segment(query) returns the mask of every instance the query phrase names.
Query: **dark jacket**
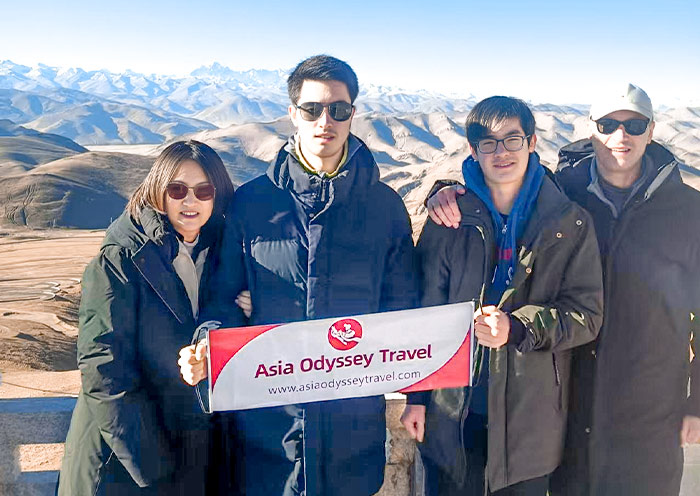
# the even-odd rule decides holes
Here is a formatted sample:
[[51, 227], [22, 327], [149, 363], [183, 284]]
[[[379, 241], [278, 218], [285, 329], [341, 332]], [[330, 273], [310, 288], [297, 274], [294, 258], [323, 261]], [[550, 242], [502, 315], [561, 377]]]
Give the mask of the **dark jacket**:
[[[602, 282], [599, 256], [592, 223], [585, 211], [568, 200], [551, 179], [546, 175], [530, 219], [518, 243], [519, 265], [498, 306], [525, 326], [524, 340], [491, 351], [489, 369], [487, 480], [491, 491], [551, 473], [561, 460], [566, 424], [571, 349], [595, 339], [602, 320]], [[458, 229], [441, 227], [428, 220], [417, 246], [421, 268], [422, 305], [432, 305], [480, 299], [493, 273], [496, 246], [490, 214], [484, 204], [471, 191], [457, 199], [463, 218]], [[458, 484], [463, 481], [467, 471], [461, 427], [467, 416], [468, 388], [435, 390], [427, 402], [425, 441], [421, 447], [422, 454], [451, 475]]]
[[[220, 302], [213, 301], [205, 311], [208, 316], [226, 322], [226, 312], [239, 288], [246, 285], [251, 290], [253, 311], [250, 324], [276, 323], [404, 309], [413, 306], [418, 298], [409, 217], [399, 195], [379, 180], [379, 170], [369, 150], [359, 139], [350, 134], [347, 161], [335, 178], [321, 177], [306, 172], [295, 157], [293, 138], [283, 147], [265, 175], [244, 184], [236, 193], [225, 237], [221, 268], [217, 273]], [[376, 493], [382, 484], [385, 461], [385, 405], [383, 396], [235, 412], [236, 428], [245, 461], [237, 467], [238, 489], [248, 495], [367, 495]], [[248, 279], [244, 282], [228, 276], [227, 263], [238, 264], [243, 259]]]
[[[172, 261], [178, 252], [178, 243], [170, 225], [163, 216], [145, 208], [138, 223], [125, 212], [108, 229], [98, 256], [87, 267], [82, 278], [82, 297], [79, 313], [78, 366], [81, 372], [82, 388], [73, 414], [60, 475], [58, 494], [68, 496], [92, 496], [96, 494], [144, 494], [144, 487], [154, 488], [147, 494], [204, 494], [209, 448], [210, 420], [201, 410], [192, 389], [181, 380], [177, 363], [178, 349], [189, 344], [195, 325], [192, 308], [183, 284], [173, 268]], [[200, 286], [206, 286], [206, 269]]]
[[[655, 142], [648, 145], [645, 157], [653, 172], [617, 218], [596, 192], [591, 171], [593, 151], [587, 139], [561, 149], [558, 178], [568, 196], [592, 215], [600, 246], [604, 270], [605, 298], [605, 317], [598, 341], [576, 351], [573, 358], [571, 410], [564, 464], [554, 477], [552, 490], [558, 495], [678, 495], [683, 465], [680, 433], [683, 414], [700, 415], [700, 363], [696, 357], [691, 367], [689, 360], [691, 333], [700, 335], [700, 193], [682, 183], [678, 163], [670, 152]], [[688, 379], [692, 377], [688, 399]]]

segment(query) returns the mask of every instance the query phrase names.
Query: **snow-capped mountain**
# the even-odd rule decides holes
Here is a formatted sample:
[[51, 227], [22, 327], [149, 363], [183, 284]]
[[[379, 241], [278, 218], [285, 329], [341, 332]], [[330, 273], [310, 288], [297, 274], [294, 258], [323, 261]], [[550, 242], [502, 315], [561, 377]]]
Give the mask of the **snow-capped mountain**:
[[[0, 117], [43, 131], [68, 130], [68, 137], [82, 144], [111, 143], [140, 143], [169, 139], [174, 136], [163, 130], [162, 118], [174, 123], [168, 129], [188, 126], [202, 130], [250, 122], [267, 122], [286, 115], [288, 104], [285, 70], [258, 70], [236, 71], [216, 63], [196, 69], [186, 76], [149, 75], [132, 72], [115, 73], [105, 70], [86, 71], [79, 68], [59, 68], [40, 64], [34, 68], [4, 60], [0, 64]], [[442, 111], [451, 112], [468, 110], [474, 102], [473, 98], [454, 98], [428, 92], [407, 92], [384, 86], [369, 84], [361, 87], [357, 112], [381, 112], [387, 114]], [[140, 115], [149, 111], [157, 122], [150, 123], [142, 120], [130, 120], [128, 116], [135, 113]], [[95, 104], [100, 107], [101, 112], [95, 112]], [[79, 108], [91, 104], [91, 109]]]

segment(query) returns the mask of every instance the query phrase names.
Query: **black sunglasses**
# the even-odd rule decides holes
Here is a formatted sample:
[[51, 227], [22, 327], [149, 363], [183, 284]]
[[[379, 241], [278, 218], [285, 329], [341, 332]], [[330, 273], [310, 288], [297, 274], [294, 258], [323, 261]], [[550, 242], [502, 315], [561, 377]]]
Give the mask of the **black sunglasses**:
[[321, 117], [324, 109], [327, 109], [328, 115], [334, 120], [340, 122], [348, 120], [352, 116], [353, 105], [343, 101], [339, 101], [325, 105], [318, 102], [305, 102], [294, 106], [300, 110], [302, 119], [309, 121], [314, 121]]
[[634, 136], [642, 135], [646, 130], [650, 121], [647, 119], [634, 118], [623, 121], [607, 118], [602, 118], [595, 121], [598, 131], [602, 134], [608, 135], [613, 133], [622, 125], [628, 134]]
[[210, 183], [205, 183], [197, 185], [193, 187], [189, 187], [185, 184], [178, 182], [171, 182], [166, 187], [166, 191], [169, 197], [175, 200], [179, 200], [184, 199], [187, 195], [189, 190], [193, 190], [195, 196], [198, 200], [203, 201], [211, 200], [215, 196], [216, 188]]

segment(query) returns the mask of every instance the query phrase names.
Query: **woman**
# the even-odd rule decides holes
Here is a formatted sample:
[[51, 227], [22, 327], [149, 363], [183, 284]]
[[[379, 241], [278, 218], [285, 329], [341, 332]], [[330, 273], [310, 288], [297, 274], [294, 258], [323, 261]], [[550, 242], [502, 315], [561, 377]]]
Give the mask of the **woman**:
[[71, 422], [58, 488], [59, 496], [154, 494], [204, 494], [211, 435], [210, 420], [201, 410], [192, 389], [180, 380], [178, 367], [173, 358], [181, 347], [191, 340], [198, 318], [201, 288], [205, 288], [227, 204], [232, 197], [233, 187], [222, 161], [211, 147], [195, 141], [180, 141], [170, 145], [160, 154], [147, 176], [131, 197], [124, 212], [108, 229], [99, 254], [87, 267], [83, 277], [78, 340], [78, 366], [81, 371], [82, 387]]

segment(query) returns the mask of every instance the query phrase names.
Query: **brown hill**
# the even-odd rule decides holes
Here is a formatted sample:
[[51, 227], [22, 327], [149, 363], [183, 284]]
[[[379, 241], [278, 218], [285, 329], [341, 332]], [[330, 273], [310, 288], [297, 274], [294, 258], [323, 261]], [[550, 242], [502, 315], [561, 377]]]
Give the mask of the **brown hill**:
[[30, 170], [39, 165], [87, 151], [85, 148], [67, 138], [54, 134], [44, 133], [17, 125], [6, 119], [0, 119], [0, 177], [9, 175], [18, 174]]
[[87, 152], [39, 166], [30, 171], [0, 178], [0, 225], [24, 225], [37, 228], [50, 227], [100, 228], [105, 227], [122, 212], [129, 195], [141, 181], [153, 163], [153, 158], [120, 153]]

